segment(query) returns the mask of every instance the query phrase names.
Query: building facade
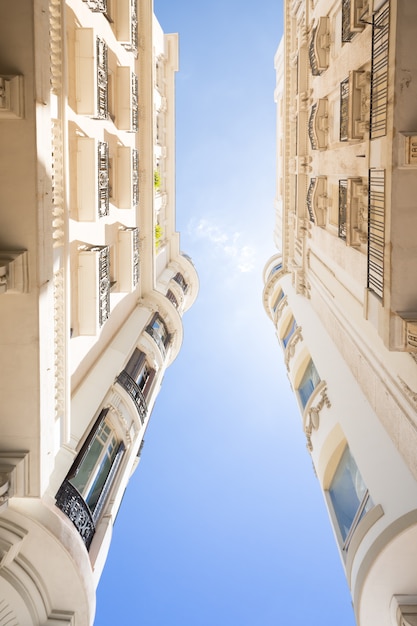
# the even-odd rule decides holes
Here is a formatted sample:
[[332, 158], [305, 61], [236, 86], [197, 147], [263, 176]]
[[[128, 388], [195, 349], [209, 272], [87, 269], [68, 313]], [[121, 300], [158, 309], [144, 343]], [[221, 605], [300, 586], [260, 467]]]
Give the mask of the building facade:
[[177, 356], [183, 337], [182, 315], [193, 303], [198, 293], [198, 278], [191, 259], [181, 252], [175, 225], [175, 74], [178, 68], [178, 36], [164, 34], [155, 17], [152, 0], [0, 0], [0, 360], [1, 364], [0, 453], [0, 625], [57, 624], [92, 625], [95, 612], [95, 591], [106, 559], [114, 522], [128, 480], [139, 462], [146, 428], [167, 367]]
[[409, 51], [417, 30], [417, 4], [412, 0], [284, 0], [284, 36], [276, 55], [277, 148], [278, 164], [275, 241], [279, 252], [267, 262], [264, 272], [263, 306], [275, 326], [291, 385], [298, 402], [307, 445], [323, 494], [352, 596], [358, 626], [402, 626], [417, 624], [417, 351], [416, 335], [417, 287], [411, 277], [416, 275], [417, 245], [415, 238], [417, 174], [414, 163], [417, 122], [415, 113], [417, 66]]

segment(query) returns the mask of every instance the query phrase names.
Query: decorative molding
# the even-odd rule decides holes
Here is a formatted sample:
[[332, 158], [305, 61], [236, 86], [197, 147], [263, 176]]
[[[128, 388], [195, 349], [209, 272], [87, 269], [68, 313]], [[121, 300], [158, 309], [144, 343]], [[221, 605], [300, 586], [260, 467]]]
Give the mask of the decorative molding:
[[0, 251], [0, 294], [27, 293], [29, 288], [28, 252], [23, 250], [17, 251], [4, 251]]
[[313, 448], [311, 437], [313, 430], [318, 430], [320, 423], [320, 412], [324, 407], [331, 408], [331, 403], [327, 394], [327, 385], [325, 381], [321, 381], [319, 385], [316, 389], [316, 398], [319, 391], [321, 397], [315, 406], [311, 406], [307, 409], [304, 426], [304, 431], [307, 441], [307, 449], [311, 452]]
[[391, 602], [391, 612], [392, 624], [399, 626], [417, 626], [417, 596], [413, 595], [394, 595]]
[[5, 119], [22, 119], [24, 116], [24, 99], [23, 76], [19, 75], [0, 75], [0, 120]]
[[[7, 497], [18, 496], [29, 496], [29, 453], [24, 451], [14, 451], [10, 452], [0, 451], [0, 477], [6, 474], [8, 483], [6, 491], [7, 491]], [[2, 495], [1, 490], [1, 486], [0, 489], [0, 495]], [[0, 485], [2, 484], [1, 478], [0, 480]]]
[[412, 390], [404, 380], [399, 376], [398, 377], [401, 385], [404, 391], [408, 398], [413, 404], [417, 406], [417, 392]]
[[302, 331], [302, 327], [297, 327], [289, 341], [286, 347], [285, 354], [285, 365], [288, 372], [289, 368], [289, 362], [293, 357], [295, 353], [295, 349], [298, 342], [303, 340]]

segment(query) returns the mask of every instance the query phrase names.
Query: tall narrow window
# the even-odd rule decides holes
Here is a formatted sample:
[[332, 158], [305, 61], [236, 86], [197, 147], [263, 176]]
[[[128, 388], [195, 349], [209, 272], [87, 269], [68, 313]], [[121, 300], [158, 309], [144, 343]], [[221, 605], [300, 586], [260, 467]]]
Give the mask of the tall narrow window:
[[291, 317], [290, 321], [286, 330], [285, 333], [284, 337], [282, 339], [282, 343], [285, 349], [287, 347], [288, 343], [289, 342], [297, 327], [296, 321], [295, 321], [294, 317]]
[[362, 517], [374, 506], [368, 490], [365, 485], [361, 475], [348, 447], [346, 447], [329, 488], [329, 495], [343, 543], [343, 549], [347, 549], [354, 531]]
[[170, 341], [170, 335], [164, 322], [160, 316], [157, 313], [153, 318], [151, 322], [147, 327], [146, 330], [152, 337], [157, 344], [163, 356], [165, 356], [166, 350], [168, 345]]
[[131, 357], [126, 365], [125, 369], [121, 371], [117, 378], [117, 382], [121, 385], [130, 396], [135, 404], [137, 410], [142, 424], [143, 424], [147, 415], [147, 398], [151, 390], [153, 381], [155, 376], [155, 370], [151, 369], [146, 360], [146, 355], [136, 348]]
[[320, 377], [314, 364], [310, 358], [302, 379], [297, 389], [297, 394], [299, 398], [302, 408], [305, 409], [306, 405], [314, 390], [320, 382]]
[[103, 409], [76, 458], [66, 478], [62, 484], [56, 496], [56, 504], [68, 517], [77, 529], [88, 549], [89, 548], [99, 519], [113, 483], [125, 449], [124, 443], [118, 437], [110, 419], [107, 417], [108, 409]]

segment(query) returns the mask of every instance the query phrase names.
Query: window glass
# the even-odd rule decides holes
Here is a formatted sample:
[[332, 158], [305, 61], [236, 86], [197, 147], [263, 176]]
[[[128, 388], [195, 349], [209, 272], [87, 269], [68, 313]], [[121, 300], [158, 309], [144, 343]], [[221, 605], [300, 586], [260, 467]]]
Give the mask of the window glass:
[[297, 326], [295, 319], [292, 317], [289, 325], [284, 337], [283, 337], [282, 341], [284, 348], [286, 347], [290, 339], [294, 333]]
[[277, 309], [279, 302], [283, 299], [284, 295], [283, 289], [282, 291], [281, 289], [274, 303], [273, 308], [273, 312], [275, 313]]
[[329, 489], [329, 494], [343, 540], [345, 541], [350, 531], [360, 520], [363, 516], [373, 505], [372, 500], [364, 483], [355, 461], [350, 453], [349, 448], [346, 448], [343, 454]]
[[70, 478], [70, 482], [78, 491], [88, 505], [93, 512], [111, 468], [113, 462], [117, 453], [117, 440], [113, 431], [107, 422], [104, 421], [99, 427], [87, 452], [81, 462], [75, 475]]
[[314, 390], [320, 382], [320, 378], [316, 368], [312, 360], [310, 359], [300, 384], [297, 390], [297, 393], [301, 403], [303, 410]]

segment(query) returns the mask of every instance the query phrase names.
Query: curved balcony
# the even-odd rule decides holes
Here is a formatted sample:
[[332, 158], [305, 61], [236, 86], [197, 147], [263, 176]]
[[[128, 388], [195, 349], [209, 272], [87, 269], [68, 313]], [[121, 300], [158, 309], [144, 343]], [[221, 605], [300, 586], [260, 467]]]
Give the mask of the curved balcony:
[[327, 149], [328, 139], [328, 102], [327, 97], [319, 100], [312, 106], [308, 126], [308, 132], [312, 150], [323, 150]]
[[328, 200], [327, 191], [327, 178], [321, 175], [320, 177], [312, 178], [308, 189], [306, 202], [309, 215], [310, 221], [318, 226], [322, 227], [326, 225], [326, 216]]
[[73, 523], [87, 548], [89, 548], [95, 533], [95, 522], [88, 506], [76, 488], [66, 479], [62, 484], [56, 495], [56, 505]]
[[318, 23], [313, 30], [309, 48], [309, 57], [311, 69], [313, 76], [318, 76], [324, 72], [329, 66], [330, 36], [330, 21], [328, 16], [318, 18]]
[[119, 385], [127, 392], [133, 401], [135, 405], [140, 418], [141, 423], [143, 424], [146, 418], [148, 410], [147, 403], [141, 389], [129, 374], [123, 369], [118, 376], [116, 380]]

